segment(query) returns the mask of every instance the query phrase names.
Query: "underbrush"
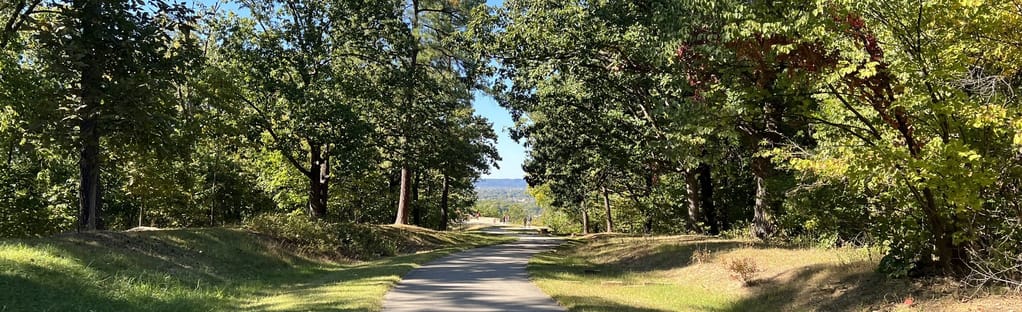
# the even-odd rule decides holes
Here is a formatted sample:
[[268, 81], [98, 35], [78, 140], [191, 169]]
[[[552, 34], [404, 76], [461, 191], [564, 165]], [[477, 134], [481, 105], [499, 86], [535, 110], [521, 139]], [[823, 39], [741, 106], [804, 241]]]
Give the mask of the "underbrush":
[[277, 240], [288, 249], [294, 250], [302, 254], [325, 257], [334, 260], [346, 258], [362, 260], [394, 255], [398, 252], [397, 241], [388, 236], [382, 234], [382, 227], [356, 224], [331, 223], [319, 220], [311, 220], [306, 216], [298, 214], [265, 214], [246, 221], [245, 228], [267, 235]]
[[302, 254], [334, 260], [368, 260], [408, 253], [412, 253], [455, 245], [461, 245], [481, 241], [497, 242], [506, 239], [472, 232], [442, 232], [412, 226], [372, 225], [349, 223], [335, 223], [319, 220], [313, 220], [301, 214], [265, 214], [247, 221], [245, 227], [251, 230], [268, 236], [276, 240], [289, 249], [294, 250]]

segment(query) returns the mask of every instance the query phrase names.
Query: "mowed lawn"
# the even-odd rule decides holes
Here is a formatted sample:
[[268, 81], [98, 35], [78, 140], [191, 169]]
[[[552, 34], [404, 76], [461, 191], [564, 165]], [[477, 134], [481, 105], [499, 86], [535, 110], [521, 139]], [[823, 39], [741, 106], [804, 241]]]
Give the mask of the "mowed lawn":
[[468, 233], [445, 233], [407, 227], [397, 228], [386, 229], [407, 238], [420, 247], [418, 252], [370, 261], [345, 263], [301, 256], [258, 234], [238, 229], [169, 230], [131, 233], [107, 232], [62, 235], [50, 238], [0, 241], [0, 311], [363, 311], [380, 311], [383, 294], [398, 281], [401, 275], [425, 262], [467, 248], [504, 242], [507, 238]]
[[[643, 237], [598, 236], [572, 242], [533, 258], [529, 266], [530, 275], [538, 286], [571, 311], [635, 311], [644, 312], [667, 311], [1022, 311], [1022, 298], [990, 289], [978, 293], [946, 280], [891, 279], [874, 271], [881, 255], [877, 250], [845, 248], [833, 249], [772, 247], [747, 241], [727, 240], [698, 236]], [[743, 264], [750, 276], [747, 284], [740, 278], [735, 262]]]

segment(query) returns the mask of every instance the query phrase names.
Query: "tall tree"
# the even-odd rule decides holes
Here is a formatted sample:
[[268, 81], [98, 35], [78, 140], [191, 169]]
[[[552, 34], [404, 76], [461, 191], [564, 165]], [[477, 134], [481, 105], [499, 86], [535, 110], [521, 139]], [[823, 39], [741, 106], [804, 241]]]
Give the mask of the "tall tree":
[[391, 127], [395, 129], [392, 143], [395, 161], [400, 169], [399, 191], [395, 224], [407, 224], [412, 210], [413, 176], [429, 167], [428, 159], [436, 159], [433, 147], [440, 135], [431, 129], [437, 128], [471, 96], [478, 83], [478, 68], [485, 65], [473, 51], [471, 46], [459, 41], [466, 38], [463, 34], [468, 31], [473, 15], [471, 11], [485, 7], [484, 1], [418, 0], [409, 0], [405, 8], [404, 18], [408, 35], [401, 64], [405, 72], [401, 104]]
[[[450, 222], [451, 211], [450, 198], [452, 183], [463, 181], [474, 181], [487, 172], [490, 167], [496, 166], [496, 161], [500, 160], [499, 155], [494, 145], [497, 139], [491, 124], [481, 117], [472, 115], [471, 109], [462, 109], [451, 118], [445, 128], [443, 136], [447, 140], [439, 145], [441, 162], [438, 168], [440, 175], [442, 186], [441, 194], [439, 230], [447, 230]], [[470, 182], [466, 185], [459, 185], [463, 188], [474, 187]]]
[[356, 111], [361, 102], [375, 100], [373, 88], [380, 86], [365, 82], [377, 81], [373, 70], [387, 70], [389, 50], [388, 38], [393, 38], [397, 30], [397, 10], [394, 3], [386, 2], [307, 0], [246, 0], [241, 3], [251, 12], [251, 16], [225, 21], [222, 30], [227, 34], [221, 47], [222, 67], [239, 82], [247, 82], [239, 86], [236, 95], [260, 130], [267, 135], [273, 149], [280, 153], [291, 167], [305, 177], [308, 184], [308, 212], [314, 219], [327, 216], [329, 188], [337, 169], [346, 174], [354, 163], [335, 164], [333, 159], [358, 160], [366, 157], [354, 157], [368, 148], [364, 140], [368, 127]]
[[70, 112], [70, 116], [61, 116], [61, 121], [72, 121], [74, 125], [65, 125], [72, 133], [70, 142], [77, 146], [79, 171], [78, 216], [79, 230], [95, 230], [103, 227], [102, 214], [102, 187], [100, 178], [106, 149], [132, 146], [144, 149], [160, 147], [147, 145], [142, 142], [158, 142], [157, 137], [174, 128], [174, 86], [184, 80], [183, 74], [196, 58], [194, 41], [189, 32], [195, 17], [182, 5], [155, 0], [150, 1], [77, 1], [17, 2], [9, 13], [14, 17], [7, 19], [2, 39], [4, 46], [16, 38], [19, 25], [30, 30], [29, 36], [35, 44], [36, 52], [25, 55], [33, 61], [20, 63], [23, 67], [39, 65], [48, 78], [65, 83], [63, 87], [51, 90], [56, 98], [62, 98], [60, 112]]

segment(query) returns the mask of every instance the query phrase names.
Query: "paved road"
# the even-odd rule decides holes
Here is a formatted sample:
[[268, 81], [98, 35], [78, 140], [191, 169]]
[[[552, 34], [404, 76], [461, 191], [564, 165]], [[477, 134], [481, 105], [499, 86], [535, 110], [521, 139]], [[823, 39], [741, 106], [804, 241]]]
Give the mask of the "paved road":
[[474, 249], [439, 259], [410, 272], [396, 287], [385, 295], [383, 312], [426, 311], [456, 311], [460, 312], [491, 311], [565, 311], [565, 309], [531, 283], [525, 269], [529, 259], [535, 254], [553, 247], [561, 242], [555, 238], [525, 236], [513, 243]]

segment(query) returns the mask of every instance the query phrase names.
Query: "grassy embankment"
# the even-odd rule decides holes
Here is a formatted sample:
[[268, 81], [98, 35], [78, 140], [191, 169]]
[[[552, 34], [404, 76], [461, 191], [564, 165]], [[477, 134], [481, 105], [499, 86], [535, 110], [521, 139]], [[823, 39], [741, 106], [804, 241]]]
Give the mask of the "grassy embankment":
[[508, 238], [458, 232], [438, 232], [410, 227], [375, 226], [374, 235], [388, 235], [400, 255], [365, 261], [311, 257], [264, 235], [238, 229], [200, 229], [135, 232], [104, 232], [85, 234], [68, 234], [38, 239], [0, 240], [0, 311], [279, 311], [288, 310], [315, 311], [374, 311], [380, 309], [383, 295], [405, 273], [423, 263], [458, 250], [502, 242]]
[[[572, 311], [926, 311], [1022, 311], [1022, 298], [1009, 295], [986, 295], [966, 301], [960, 298], [975, 295], [975, 290], [958, 287], [949, 281], [892, 279], [874, 272], [879, 256], [879, 252], [862, 249], [805, 249], [772, 247], [746, 241], [726, 240], [695, 236], [656, 237], [652, 238], [599, 236], [568, 243], [553, 251], [541, 254], [531, 260], [529, 268], [530, 274], [538, 286]], [[748, 285], [742, 282], [735, 262], [743, 264], [749, 274]]]

